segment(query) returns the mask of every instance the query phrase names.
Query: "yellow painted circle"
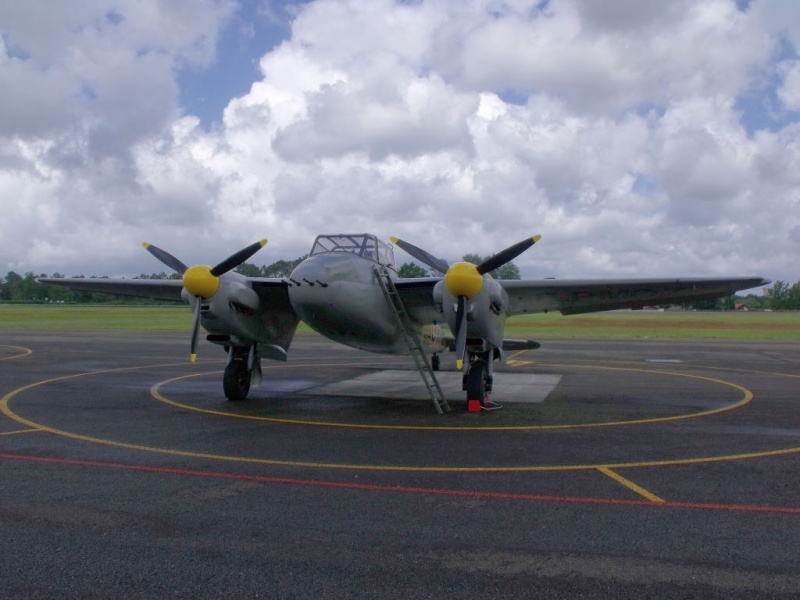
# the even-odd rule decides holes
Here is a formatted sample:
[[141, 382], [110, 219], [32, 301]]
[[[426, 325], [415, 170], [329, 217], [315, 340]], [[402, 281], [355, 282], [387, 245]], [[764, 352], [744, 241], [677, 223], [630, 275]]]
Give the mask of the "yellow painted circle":
[[[493, 466], [427, 466], [330, 463], [296, 460], [283, 460], [204, 453], [122, 442], [77, 434], [39, 424], [18, 415], [9, 407], [10, 400], [20, 393], [42, 386], [57, 382], [107, 373], [120, 372], [186, 365], [188, 363], [176, 363], [169, 365], [161, 364], [111, 369], [102, 371], [69, 375], [36, 382], [17, 389], [0, 398], [0, 412], [9, 418], [36, 431], [46, 432], [71, 439], [115, 447], [169, 455], [251, 464], [311, 468], [371, 471], [422, 472], [541, 472], [616, 469], [636, 467], [671, 466], [769, 457], [800, 453], [800, 447], [796, 447], [767, 451], [716, 456], [594, 464]], [[697, 378], [732, 387], [743, 392], [745, 396], [736, 404], [712, 411], [690, 415], [657, 419], [610, 423], [584, 424], [579, 427], [596, 427], [652, 423], [685, 418], [694, 418], [740, 407], [752, 400], [754, 394], [743, 386], [723, 380], [676, 373], [669, 373], [677, 376]], [[256, 420], [305, 425], [324, 425], [321, 423], [280, 420], [260, 417]], [[169, 401], [173, 405], [202, 412], [240, 418], [248, 417], [188, 407]], [[448, 428], [475, 431], [487, 431], [512, 428]], [[572, 367], [577, 368], [600, 368], [637, 371], [641, 370], [610, 367]], [[200, 376], [206, 373], [173, 378], [168, 381]], [[153, 386], [154, 390], [168, 382], [164, 381]], [[538, 427], [538, 429], [549, 429], [561, 427]], [[369, 428], [386, 428], [378, 425]], [[777, 376], [784, 375], [779, 373], [771, 373]], [[659, 375], [665, 372], [653, 371]]]
[[24, 347], [16, 346], [4, 345], [0, 345], [0, 347], [5, 348], [9, 348], [20, 352], [10, 356], [0, 357], [0, 361], [12, 360], [28, 356], [32, 354], [33, 350]]
[[[549, 425], [477, 426], [444, 425], [440, 426], [396, 425], [333, 422], [308, 419], [292, 419], [240, 414], [218, 410], [207, 409], [178, 402], [170, 399], [161, 393], [161, 387], [174, 382], [216, 374], [211, 372], [185, 375], [173, 378], [157, 383], [150, 388], [150, 395], [158, 401], [180, 409], [218, 416], [279, 424], [351, 429], [418, 431], [458, 431], [481, 432], [514, 431], [541, 431], [575, 429], [584, 429], [633, 425], [643, 425], [693, 419], [731, 411], [742, 407], [751, 402], [754, 396], [750, 390], [735, 383], [710, 377], [667, 371], [661, 371], [633, 368], [596, 366], [590, 365], [576, 367], [572, 365], [548, 365], [554, 367], [620, 371], [679, 377], [703, 381], [729, 387], [742, 392], [742, 397], [732, 404], [710, 410], [665, 417], [617, 421], [595, 422]], [[343, 366], [342, 365], [314, 365], [318, 368], [329, 366]], [[287, 365], [283, 365], [275, 368], [287, 369]], [[298, 367], [308, 365], [291, 365]]]

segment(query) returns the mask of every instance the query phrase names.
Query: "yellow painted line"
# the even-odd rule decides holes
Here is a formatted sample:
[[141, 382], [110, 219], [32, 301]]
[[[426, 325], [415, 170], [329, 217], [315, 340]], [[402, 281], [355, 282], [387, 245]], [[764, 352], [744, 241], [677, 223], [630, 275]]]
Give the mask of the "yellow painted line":
[[506, 359], [506, 364], [513, 362], [517, 364], [525, 363], [526, 364], [535, 364], [535, 361], [518, 361], [516, 357], [522, 356], [530, 351], [526, 349], [524, 350], [520, 350], [516, 352], [510, 356]]
[[34, 428], [38, 429], [47, 430], [36, 423], [30, 422], [16, 415], [10, 408], [8, 402], [15, 396], [28, 390], [38, 387], [61, 381], [109, 373], [131, 371], [165, 367], [182, 366], [188, 364], [184, 362], [178, 363], [151, 365], [145, 365], [133, 367], [126, 367], [95, 371], [90, 371], [52, 378], [32, 383], [13, 390], [0, 398], [0, 412], [11, 419]]
[[534, 361], [525, 361], [513, 359], [506, 360], [506, 365], [511, 367], [515, 367], [528, 366], [536, 363]]
[[725, 367], [704, 366], [702, 367], [698, 367], [704, 370], [713, 370], [740, 373], [761, 374], [774, 376], [793, 378], [800, 378], [800, 374], [795, 374], [748, 369], [744, 369]]
[[[266, 417], [254, 415], [245, 415], [219, 410], [207, 409], [178, 402], [170, 399], [161, 393], [161, 387], [178, 381], [221, 373], [223, 371], [215, 371], [196, 374], [190, 374], [176, 377], [154, 384], [149, 391], [152, 397], [158, 401], [182, 410], [186, 410], [199, 413], [253, 421], [292, 425], [347, 428], [356, 429], [386, 429], [405, 430], [418, 429], [441, 430], [452, 430], [452, 427], [416, 427], [399, 425], [395, 426], [329, 422], [271, 417]], [[295, 364], [289, 365], [273, 366], [262, 368], [263, 371], [274, 369], [290, 369], [310, 366], [307, 364]], [[316, 368], [349, 366], [342, 363], [331, 363], [329, 364], [314, 364]], [[371, 366], [372, 363], [358, 362], [358, 366]]]
[[70, 439], [112, 447], [176, 456], [240, 463], [272, 466], [365, 471], [380, 471], [446, 473], [489, 473], [556, 472], [599, 470], [604, 473], [619, 469], [664, 466], [688, 465], [773, 457], [800, 453], [800, 447], [758, 452], [706, 457], [669, 459], [653, 461], [563, 465], [473, 466], [432, 465], [386, 465], [320, 462], [312, 461], [271, 459], [197, 452], [122, 442], [82, 435], [39, 424], [16, 414], [9, 405], [11, 399], [26, 391], [55, 382], [101, 374], [177, 366], [185, 366], [190, 363], [180, 363], [136, 366], [80, 373], [43, 380], [19, 388], [8, 393], [0, 399], [0, 412], [12, 420], [34, 429]]
[[659, 497], [624, 477], [613, 471], [607, 467], [598, 467], [598, 471], [616, 481], [625, 487], [653, 502], [660, 503], [664, 503], [665, 501]]
[[18, 359], [23, 357], [30, 356], [33, 352], [33, 350], [25, 347], [6, 345], [0, 345], [0, 347], [6, 348], [10, 348], [16, 350], [20, 350], [22, 353], [11, 356], [5, 357], [0, 358], [0, 361], [11, 360]]
[[[188, 451], [115, 441], [72, 433], [37, 424], [16, 415], [8, 408], [7, 403], [3, 406], [3, 412], [15, 420], [49, 433], [70, 439], [113, 447], [167, 455], [245, 464], [276, 466], [282, 467], [381, 472], [469, 473], [510, 473], [559, 472], [599, 470], [605, 474], [612, 469], [674, 465], [696, 464], [750, 458], [759, 458], [800, 452], [800, 448], [729, 456], [628, 463], [571, 465], [507, 466], [440, 466], [382, 465], [270, 459]], [[618, 481], [618, 476], [608, 475]]]
[[[611, 427], [651, 424], [684, 420], [704, 417], [741, 408], [753, 400], [754, 394], [749, 389], [729, 381], [696, 375], [666, 371], [615, 367], [582, 366], [573, 368], [585, 368], [635, 372], [700, 380], [733, 388], [741, 392], [744, 396], [735, 403], [707, 411], [663, 417], [617, 421], [552, 425], [484, 426], [438, 426], [394, 425], [349, 423], [241, 415], [230, 412], [206, 409], [180, 403], [165, 397], [160, 391], [163, 386], [181, 380], [213, 374], [209, 372], [182, 376], [160, 382], [151, 387], [150, 392], [154, 399], [184, 410], [227, 417], [283, 424], [355, 429], [378, 430], [431, 431], [479, 431], [483, 432], [504, 431], [541, 431]], [[265, 369], [289, 369], [307, 365], [281, 365]], [[320, 364], [316, 367], [344, 366], [340, 364]], [[370, 363], [357, 363], [361, 365]]]
[[341, 470], [446, 473], [508, 473], [531, 472], [559, 472], [675, 465], [681, 465], [776, 456], [800, 452], [799, 448], [727, 456], [642, 462], [574, 465], [502, 466], [442, 466], [379, 465], [272, 459], [217, 454], [188, 451], [115, 441], [77, 434], [38, 424], [17, 415], [8, 407], [8, 401], [14, 396], [28, 389], [51, 382], [76, 377], [76, 375], [53, 379], [27, 386], [14, 391], [0, 399], [0, 409], [8, 417], [27, 426], [37, 428], [42, 431], [70, 439], [113, 447], [167, 455], [247, 464], [302, 468], [312, 468]]
[[20, 430], [5, 432], [0, 433], [0, 437], [20, 434], [31, 433], [41, 432], [41, 429], [35, 428], [37, 429], [30, 429]]

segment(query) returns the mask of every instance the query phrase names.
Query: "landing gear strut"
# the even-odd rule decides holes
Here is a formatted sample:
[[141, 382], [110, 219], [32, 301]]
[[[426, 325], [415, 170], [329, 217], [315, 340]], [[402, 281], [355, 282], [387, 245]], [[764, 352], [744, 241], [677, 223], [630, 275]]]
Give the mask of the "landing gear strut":
[[225, 369], [223, 377], [223, 387], [225, 395], [230, 401], [241, 401], [246, 398], [250, 388], [251, 375], [250, 371], [247, 367], [247, 361], [246, 356], [235, 358], [229, 362]]
[[501, 405], [492, 402], [490, 398], [493, 384], [493, 366], [491, 362], [494, 353], [490, 351], [470, 355], [469, 367], [464, 377], [463, 388], [466, 392], [468, 406], [468, 410], [473, 410], [471, 403], [478, 402], [481, 410], [492, 410], [501, 408]]
[[487, 362], [481, 359], [472, 361], [465, 376], [465, 387], [468, 401], [472, 400], [476, 400], [480, 402], [481, 406], [485, 406], [487, 401]]
[[261, 381], [261, 368], [255, 345], [247, 347], [226, 347], [228, 354], [228, 363], [223, 374], [223, 387], [225, 395], [230, 401], [240, 401], [246, 399], [252, 383], [255, 380], [257, 386]]

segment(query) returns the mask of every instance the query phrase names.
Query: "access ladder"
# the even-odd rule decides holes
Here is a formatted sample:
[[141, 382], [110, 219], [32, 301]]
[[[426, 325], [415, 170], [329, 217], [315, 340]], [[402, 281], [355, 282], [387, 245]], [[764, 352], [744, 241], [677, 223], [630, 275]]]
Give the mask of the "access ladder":
[[417, 370], [421, 377], [439, 414], [451, 411], [450, 407], [437, 380], [417, 330], [406, 311], [396, 287], [387, 269], [377, 264], [374, 268], [376, 276], [403, 336], [409, 353], [413, 359]]

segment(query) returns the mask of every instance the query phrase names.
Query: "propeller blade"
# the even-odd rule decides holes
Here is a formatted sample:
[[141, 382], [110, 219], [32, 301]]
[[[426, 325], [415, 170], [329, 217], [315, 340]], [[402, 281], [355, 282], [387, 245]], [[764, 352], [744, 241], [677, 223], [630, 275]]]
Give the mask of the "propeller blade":
[[246, 261], [259, 250], [266, 245], [267, 239], [263, 239], [235, 253], [211, 269], [211, 275], [218, 277], [237, 267]]
[[509, 247], [486, 260], [478, 266], [478, 273], [482, 275], [493, 271], [511, 261], [532, 246], [542, 238], [539, 234], [530, 238], [528, 238]]
[[191, 338], [191, 343], [190, 358], [191, 362], [196, 362], [197, 355], [196, 351], [197, 347], [199, 330], [201, 306], [201, 298], [196, 296], [196, 302], [193, 319], [193, 324]]
[[455, 341], [456, 363], [457, 369], [461, 370], [463, 367], [464, 358], [466, 350], [467, 323], [466, 302], [467, 298], [459, 295], [457, 303]]
[[143, 247], [161, 262], [175, 271], [182, 275], [184, 274], [188, 267], [181, 261], [169, 253], [157, 247], [146, 242], [143, 242]]
[[390, 240], [399, 247], [411, 256], [435, 270], [441, 273], [445, 273], [449, 267], [448, 263], [443, 259], [435, 257], [426, 251], [411, 244], [395, 237], [391, 237]]

